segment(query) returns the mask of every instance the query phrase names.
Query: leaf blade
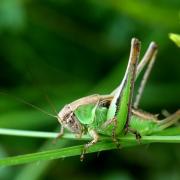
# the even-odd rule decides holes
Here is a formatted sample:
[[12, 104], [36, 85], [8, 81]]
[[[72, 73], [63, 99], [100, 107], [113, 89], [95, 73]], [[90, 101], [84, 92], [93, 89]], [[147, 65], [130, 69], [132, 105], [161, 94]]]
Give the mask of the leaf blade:
[[[79, 146], [74, 146], [65, 148], [50, 150], [34, 153], [22, 155], [0, 159], [0, 166], [6, 166], [23, 164], [32, 162], [36, 161], [47, 160], [51, 160], [61, 158], [69, 157], [73, 156], [80, 155], [83, 147], [83, 145], [77, 145]], [[174, 136], [161, 136], [155, 135], [153, 136], [143, 136], [141, 140], [141, 144], [154, 143], [180, 143], [180, 135]], [[109, 141], [104, 141], [96, 144], [88, 149], [87, 153], [90, 153], [102, 151], [116, 149], [116, 145], [113, 143]], [[128, 136], [120, 138], [122, 147], [126, 147], [138, 145], [138, 143], [135, 138], [134, 136]]]

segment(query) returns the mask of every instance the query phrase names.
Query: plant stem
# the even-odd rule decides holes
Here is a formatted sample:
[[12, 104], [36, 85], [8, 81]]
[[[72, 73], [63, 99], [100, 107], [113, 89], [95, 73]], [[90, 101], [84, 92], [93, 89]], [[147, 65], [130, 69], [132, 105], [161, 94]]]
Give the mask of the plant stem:
[[[42, 132], [38, 131], [22, 130], [12, 129], [0, 128], [0, 135], [17, 136], [27, 137], [40, 138], [56, 138], [58, 135], [58, 133], [52, 132]], [[71, 133], [65, 133], [63, 136], [64, 139], [79, 139], [79, 138], [76, 137], [75, 134]], [[82, 135], [84, 136], [81, 139], [82, 140], [87, 140], [91, 139], [90, 136], [86, 135]]]
[[[18, 136], [27, 137], [44, 138], [56, 138], [58, 135], [58, 133], [48, 132], [33, 131], [23, 130], [8, 129], [0, 128], [0, 135]], [[143, 136], [140, 141], [141, 141], [141, 143], [161, 142], [164, 143], [180, 143], [180, 135], [172, 136], [150, 135], [152, 136]], [[70, 133], [65, 133], [62, 138], [65, 139], [82, 140], [89, 140], [92, 138], [88, 135], [84, 135], [80, 138], [77, 138], [74, 134]], [[127, 142], [135, 142], [136, 140], [134, 136], [130, 136], [126, 135], [128, 136], [119, 137], [120, 141]], [[101, 136], [101, 140], [110, 140], [111, 142], [111, 137], [109, 137]]]
[[[49, 150], [41, 152], [39, 152], [17, 156], [4, 158], [5, 159], [0, 159], [0, 166], [4, 166], [15, 165], [33, 162], [35, 161], [48, 160], [69, 157], [73, 156], [80, 155], [84, 146], [85, 145], [77, 145], [79, 146], [75, 146], [57, 149]], [[58, 134], [59, 133], [46, 132], [32, 131], [22, 130], [6, 129], [0, 128], [0, 134], [3, 135], [22, 136], [26, 137], [47, 138], [56, 138]], [[180, 143], [180, 136], [178, 132], [178, 135], [173, 136], [173, 135], [168, 136], [162, 135], [158, 135], [144, 136], [140, 139], [140, 143], [142, 144], [155, 143]], [[99, 152], [102, 151], [106, 150], [115, 149], [116, 145], [112, 142], [112, 138], [110, 137], [101, 136], [100, 138], [101, 142], [99, 142], [93, 146], [88, 149], [87, 153]], [[138, 141], [136, 140], [135, 136], [131, 135], [127, 135], [119, 138], [120, 144], [121, 142], [121, 147], [127, 147], [139, 145]], [[64, 133], [66, 134], [61, 138], [77, 140], [78, 138], [73, 134]], [[87, 135], [83, 135], [80, 140], [89, 140], [92, 138], [91, 137]], [[179, 127], [177, 130], [177, 127], [174, 131], [179, 132]]]

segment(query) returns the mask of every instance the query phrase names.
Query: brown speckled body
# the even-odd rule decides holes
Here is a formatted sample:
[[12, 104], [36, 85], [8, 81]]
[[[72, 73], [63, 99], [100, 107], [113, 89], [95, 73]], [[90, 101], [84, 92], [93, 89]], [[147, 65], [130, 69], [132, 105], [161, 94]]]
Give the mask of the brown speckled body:
[[85, 97], [81, 98], [69, 104], [64, 106], [60, 112], [58, 114], [58, 120], [62, 127], [67, 129], [71, 132], [75, 133], [76, 134], [82, 135], [84, 131], [84, 126], [80, 124], [80, 123], [76, 117], [74, 113], [75, 110], [82, 105], [90, 104], [93, 103], [95, 104], [99, 102], [100, 103], [106, 101], [111, 101], [113, 97], [112, 95], [101, 95], [95, 94]]

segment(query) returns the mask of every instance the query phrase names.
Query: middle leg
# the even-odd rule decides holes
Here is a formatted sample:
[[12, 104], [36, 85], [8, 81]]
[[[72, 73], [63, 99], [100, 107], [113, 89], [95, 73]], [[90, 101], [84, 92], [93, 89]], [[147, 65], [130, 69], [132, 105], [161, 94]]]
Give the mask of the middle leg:
[[95, 130], [91, 129], [87, 131], [89, 132], [89, 134], [93, 139], [93, 140], [86, 144], [85, 145], [82, 152], [80, 157], [80, 161], [83, 161], [84, 159], [84, 155], [88, 149], [90, 147], [98, 142], [99, 138], [99, 136]]

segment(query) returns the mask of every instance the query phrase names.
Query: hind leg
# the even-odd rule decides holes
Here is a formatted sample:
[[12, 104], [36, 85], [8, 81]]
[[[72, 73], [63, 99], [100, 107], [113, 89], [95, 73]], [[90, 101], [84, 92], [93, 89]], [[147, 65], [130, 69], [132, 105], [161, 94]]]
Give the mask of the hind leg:
[[175, 113], [162, 120], [159, 120], [158, 123], [160, 127], [162, 130], [169, 127], [170, 126], [176, 123], [180, 120], [180, 110], [177, 110]]

